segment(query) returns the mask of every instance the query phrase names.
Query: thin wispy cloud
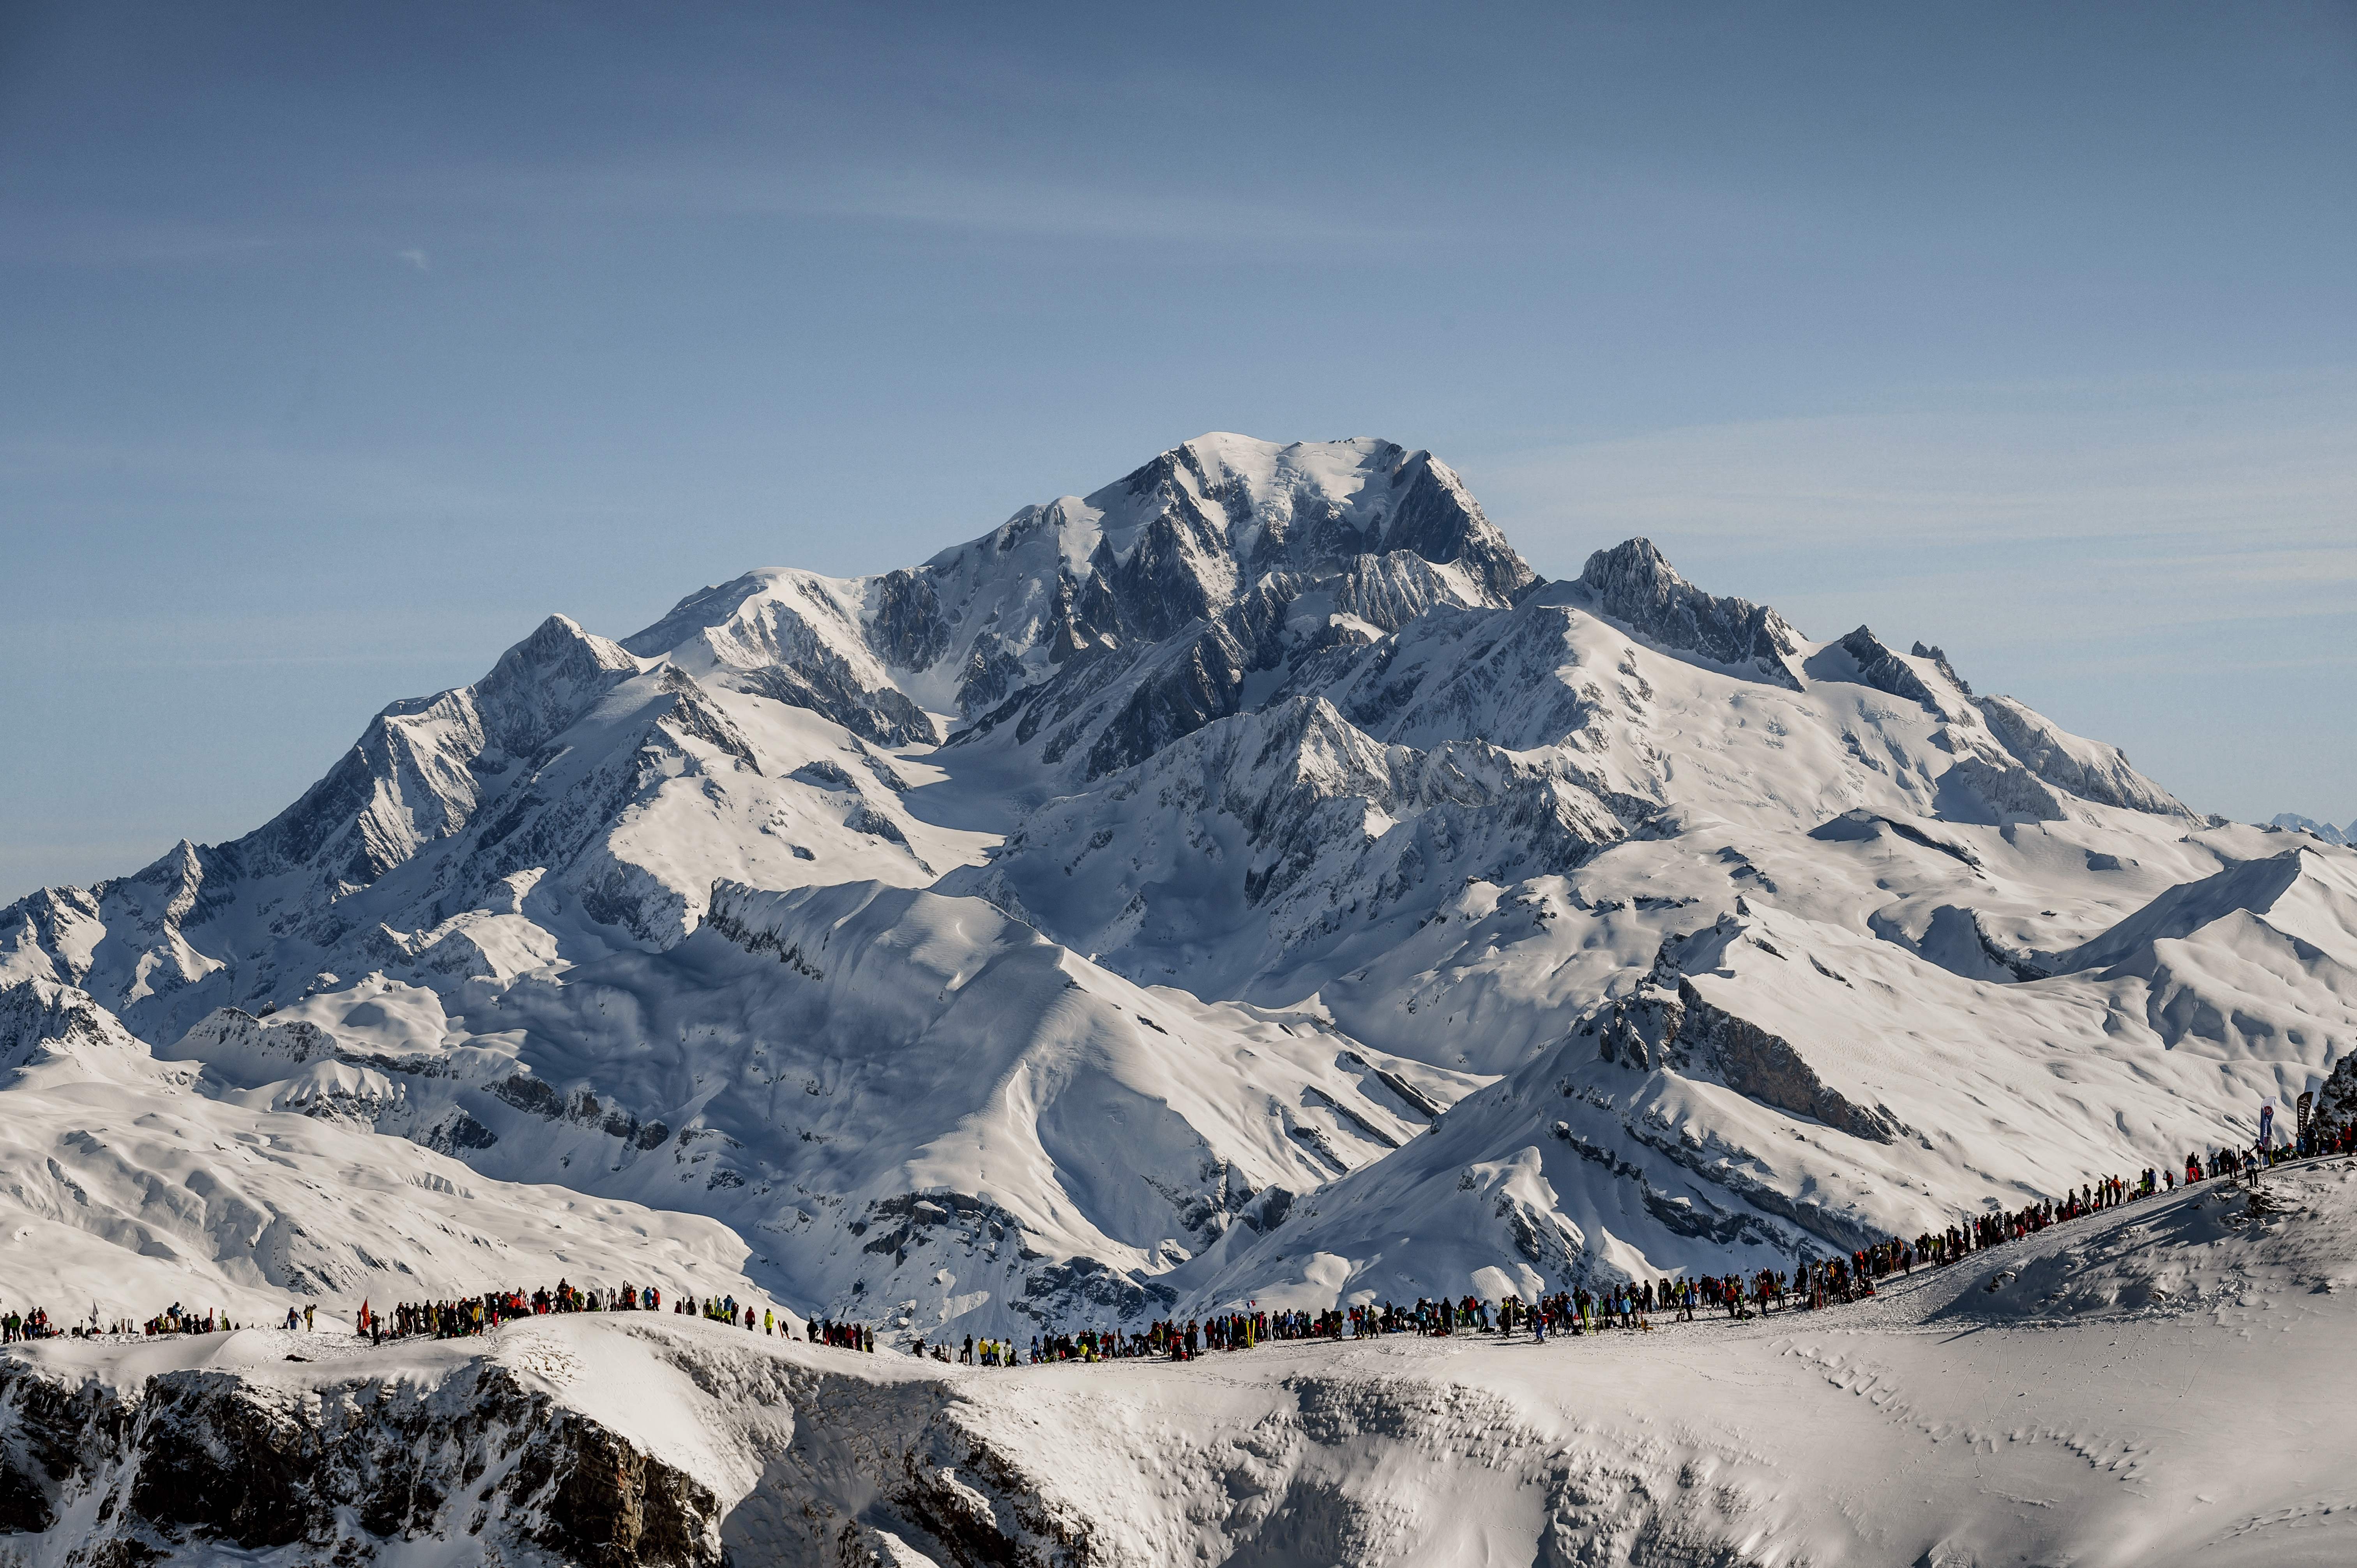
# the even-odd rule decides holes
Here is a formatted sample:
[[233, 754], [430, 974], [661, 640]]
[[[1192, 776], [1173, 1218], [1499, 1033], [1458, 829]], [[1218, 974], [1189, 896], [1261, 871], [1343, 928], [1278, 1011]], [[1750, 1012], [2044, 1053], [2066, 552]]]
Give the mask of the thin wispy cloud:
[[252, 228], [144, 214], [81, 210], [57, 210], [27, 204], [0, 203], [0, 263], [102, 268], [207, 263], [241, 260], [267, 252], [281, 243], [275, 236]]
[[2212, 387], [2210, 397], [2154, 400], [2139, 386], [2077, 391], [2068, 407], [2045, 388], [1927, 394], [1904, 411], [1728, 423], [1503, 454], [1481, 469], [1484, 495], [1537, 535], [1608, 543], [1631, 532], [1668, 532], [1730, 553], [1790, 551], [1797, 546], [2107, 542], [2126, 563], [2147, 554], [2138, 541], [2180, 540], [2212, 548], [2183, 551], [2188, 566], [2212, 566], [2221, 537], [2233, 539], [2233, 558], [2246, 561], [2255, 551], [2315, 553], [2309, 566], [2357, 549], [2357, 369]]
[[407, 263], [421, 274], [431, 271], [429, 255], [423, 248], [412, 247], [395, 252], [396, 259]]
[[1308, 194], [1265, 201], [1224, 191], [1082, 183], [961, 173], [945, 169], [842, 167], [802, 172], [686, 158], [562, 167], [486, 166], [440, 171], [413, 186], [414, 199], [439, 203], [576, 215], [802, 219], [907, 225], [985, 235], [1157, 243], [1195, 249], [1241, 251], [1415, 245], [1440, 242], [1457, 231], [1391, 212], [1345, 211]]
[[298, 446], [226, 438], [207, 442], [110, 440], [31, 436], [0, 439], [0, 489], [19, 507], [60, 525], [83, 527], [140, 518], [163, 496], [179, 517], [208, 526], [317, 526], [323, 519], [350, 523], [416, 523], [419, 519], [461, 520], [478, 523], [597, 514], [594, 495], [550, 497], [522, 487], [502, 488], [454, 478], [445, 466], [433, 460], [368, 450]]
[[[1575, 573], [1589, 551], [1639, 532], [1655, 537], [1680, 569], [1709, 589], [1768, 600], [1813, 638], [1835, 637], [1863, 621], [1902, 648], [1916, 639], [1943, 644], [1966, 677], [2124, 745], [2190, 799], [2246, 814], [2302, 787], [2288, 778], [2251, 779], [2235, 749], [2188, 741], [2194, 714], [2215, 735], [2298, 705], [2276, 689], [2327, 690], [2357, 662], [2357, 368], [2190, 379], [2163, 388], [2136, 381], [1927, 392], [1901, 409], [1697, 426], [1499, 455], [1466, 466], [1487, 507], [1544, 571]], [[2330, 719], [2315, 729], [2313, 755], [2347, 754], [2346, 727]]]

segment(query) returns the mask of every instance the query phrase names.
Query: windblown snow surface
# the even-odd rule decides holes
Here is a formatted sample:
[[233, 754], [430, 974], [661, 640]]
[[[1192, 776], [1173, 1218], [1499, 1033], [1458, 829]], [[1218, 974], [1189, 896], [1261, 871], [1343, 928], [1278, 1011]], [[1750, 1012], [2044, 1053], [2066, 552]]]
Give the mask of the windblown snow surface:
[[[1792, 1264], [2251, 1138], [2261, 1104], [2356, 1094], [2357, 857], [2314, 832], [2197, 816], [2112, 748], [1970, 685], [1937, 648], [1857, 630], [1819, 642], [1769, 607], [1689, 584], [1643, 539], [1598, 551], [1577, 579], [1541, 581], [1439, 460], [1379, 440], [1287, 446], [1210, 435], [1092, 494], [1036, 506], [920, 566], [853, 580], [767, 568], [692, 594], [652, 627], [616, 641], [553, 616], [470, 686], [389, 705], [320, 782], [262, 828], [89, 888], [50, 887], [0, 911], [0, 1304], [136, 1319], [176, 1301], [253, 1321], [506, 1285], [644, 1283], [877, 1325], [888, 1344], [1184, 1317], [1237, 1304], [1314, 1307]], [[1794, 1552], [1772, 1531], [1727, 1537], [1734, 1558]]]

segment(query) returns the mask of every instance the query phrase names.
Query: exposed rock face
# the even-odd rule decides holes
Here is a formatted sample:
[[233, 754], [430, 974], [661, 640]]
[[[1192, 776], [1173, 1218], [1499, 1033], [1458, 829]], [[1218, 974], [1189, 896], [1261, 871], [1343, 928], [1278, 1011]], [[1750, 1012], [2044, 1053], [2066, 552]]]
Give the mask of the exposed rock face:
[[109, 1048], [135, 1052], [140, 1048], [113, 1015], [79, 989], [40, 981], [27, 981], [0, 987], [0, 1075], [47, 1055], [69, 1054], [80, 1048]]
[[310, 869], [339, 892], [367, 887], [430, 843], [461, 832], [488, 791], [485, 781], [535, 762], [549, 741], [640, 666], [620, 646], [586, 632], [564, 616], [552, 616], [524, 641], [511, 649], [477, 685], [388, 706], [325, 778], [270, 823], [218, 852], [223, 869], [242, 876], [272, 876]]
[[1685, 1017], [1685, 1004], [1676, 994], [1661, 991], [1657, 978], [1626, 997], [1618, 999], [1583, 1025], [1579, 1032], [1596, 1037], [1598, 1054], [1605, 1060], [1642, 1071], [1671, 1064]]
[[1637, 538], [1590, 555], [1580, 576], [1602, 613], [1624, 622], [1643, 638], [1667, 650], [1695, 654], [1725, 668], [1740, 669], [1762, 680], [1797, 691], [1801, 684], [1784, 660], [1798, 651], [1798, 639], [1790, 626], [1771, 608], [1739, 598], [1713, 596], [1684, 581], [1648, 539]]
[[2342, 1057], [2335, 1065], [2315, 1102], [2316, 1112], [2340, 1125], [2357, 1119], [2357, 1051]]
[[1798, 1050], [1785, 1040], [1703, 1000], [1690, 981], [1681, 980], [1678, 993], [1684, 1011], [1677, 1036], [1678, 1044], [1704, 1054], [1730, 1088], [1770, 1105], [1815, 1120], [1849, 1134], [1885, 1144], [1891, 1142], [1898, 1129], [1894, 1121], [1882, 1111], [1859, 1107], [1823, 1083]]
[[815, 654], [805, 661], [789, 666], [768, 666], [747, 672], [738, 678], [739, 688], [791, 706], [806, 708], [830, 718], [869, 741], [894, 746], [930, 741], [934, 734], [931, 722], [918, 706], [895, 690], [862, 688], [835, 660]]
[[1493, 596], [1509, 599], [1534, 583], [1535, 576], [1481, 511], [1453, 472], [1423, 451], [1405, 456], [1389, 481], [1397, 498], [1380, 542], [1387, 552], [1408, 552], [1429, 562], [1460, 564]]
[[508, 1368], [479, 1360], [428, 1390], [368, 1377], [284, 1387], [245, 1373], [167, 1371], [126, 1395], [91, 1381], [77, 1386], [17, 1359], [0, 1359], [0, 1530], [43, 1531], [70, 1519], [82, 1540], [70, 1560], [90, 1564], [199, 1559], [214, 1552], [300, 1549], [303, 1561], [346, 1561], [390, 1542], [431, 1536], [538, 1546], [565, 1562], [604, 1567], [716, 1568], [721, 1561], [718, 1499], [705, 1483], [653, 1458], [613, 1431], [525, 1385]]
[[1973, 696], [1972, 688], [1953, 669], [1942, 649], [1936, 645], [1928, 645], [1917, 639], [1910, 650], [1913, 657], [1931, 660], [1944, 677], [1966, 697]]
[[[662, 620], [625, 640], [621, 646], [641, 658], [666, 660], [703, 680], [818, 713], [877, 744], [898, 746], [937, 739], [931, 720], [894, 682], [888, 663], [921, 657], [929, 664], [940, 657], [943, 629], [930, 584], [920, 575], [904, 573], [876, 580], [872, 595], [860, 585], [792, 572], [755, 573], [689, 597]], [[863, 606], [873, 599], [874, 619], [863, 618]]]
[[1792, 1043], [1706, 1000], [1680, 968], [1680, 961], [1705, 962], [1741, 934], [1740, 923], [1723, 918], [1717, 929], [1665, 941], [1643, 985], [1589, 1016], [1576, 1033], [1597, 1040], [1598, 1055], [1641, 1072], [1662, 1068], [1711, 1073], [1731, 1089], [1764, 1103], [1872, 1142], [1889, 1144], [1900, 1127], [1885, 1111], [1858, 1106], [1825, 1084]]
[[74, 1481], [102, 1466], [119, 1449], [127, 1428], [128, 1412], [96, 1384], [79, 1386], [36, 1375], [17, 1363], [0, 1359], [0, 1534], [47, 1532], [59, 1522], [59, 1498]]
[[[1246, 679], [1262, 671], [1297, 671], [1326, 650], [1402, 626], [1437, 603], [1501, 609], [1537, 581], [1450, 471], [1429, 456], [1382, 443], [1343, 444], [1311, 459], [1286, 448], [1269, 473], [1229, 438], [1207, 438], [1167, 453], [1084, 503], [1102, 516], [1082, 571], [1066, 560], [1053, 586], [1034, 590], [1048, 604], [1045, 670], [1032, 676], [1000, 613], [998, 629], [977, 636], [959, 687], [959, 702], [977, 721], [956, 738], [978, 741], [1014, 721], [1018, 744], [1039, 743], [1041, 760], [1054, 768], [1079, 759], [1083, 779], [1103, 779], [1241, 709]], [[1074, 511], [1063, 503], [1021, 514], [1000, 532], [1005, 549], [1043, 526], [1075, 535]], [[958, 577], [976, 571], [974, 546], [930, 563], [926, 571]], [[1320, 467], [1339, 451], [1351, 466], [1341, 475]]]
[[1024, 679], [1028, 671], [1020, 658], [996, 634], [985, 633], [976, 639], [961, 676], [956, 699], [960, 714], [968, 720], [977, 719], [1001, 703]]
[[220, 1008], [190, 1028], [177, 1047], [177, 1054], [237, 1067], [259, 1083], [272, 1080], [313, 1059], [339, 1056], [335, 1039], [317, 1026], [298, 1019], [270, 1024], [237, 1008]]
[[1862, 625], [1838, 641], [1836, 646], [1856, 662], [1858, 681], [1873, 688], [1938, 711], [1941, 703], [1917, 673]]
[[[1697, 1475], [1722, 1476], [1740, 1456], [1729, 1443], [1657, 1453], [1609, 1428], [1566, 1443], [1547, 1404], [1413, 1370], [1308, 1364], [1281, 1380], [1247, 1375], [1220, 1401], [1150, 1425], [1107, 1418], [1100, 1379], [1013, 1391], [930, 1376], [901, 1358], [860, 1358], [712, 1332], [683, 1338], [667, 1356], [688, 1412], [648, 1412], [656, 1425], [685, 1420], [717, 1438], [693, 1476], [503, 1369], [476, 1359], [420, 1400], [402, 1382], [344, 1379], [327, 1367], [164, 1376], [133, 1399], [0, 1359], [0, 1558], [87, 1568], [210, 1563], [249, 1554], [286, 1565], [443, 1561], [514, 1564], [913, 1567], [1148, 1568], [1190, 1553], [1230, 1564], [1443, 1559], [1456, 1522], [1429, 1501], [1473, 1484], [1523, 1494], [1539, 1563], [1733, 1563], [1735, 1539], [1758, 1537], [1759, 1518]], [[1185, 1369], [1139, 1368], [1168, 1400], [1187, 1386]], [[1375, 1466], [1422, 1477], [1409, 1500]]]
[[948, 648], [951, 630], [942, 615], [939, 600], [929, 576], [898, 568], [877, 579], [872, 623], [878, 649], [893, 664], [914, 671], [922, 671], [936, 661]]

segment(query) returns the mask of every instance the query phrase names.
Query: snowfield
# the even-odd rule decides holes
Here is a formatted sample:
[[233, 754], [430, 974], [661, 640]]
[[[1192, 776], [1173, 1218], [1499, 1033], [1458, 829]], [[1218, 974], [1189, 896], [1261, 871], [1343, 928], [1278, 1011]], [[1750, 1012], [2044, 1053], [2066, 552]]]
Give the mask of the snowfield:
[[[0, 1307], [143, 1320], [175, 1302], [247, 1324], [313, 1301], [336, 1323], [365, 1302], [506, 1288], [651, 1285], [876, 1326], [886, 1345], [1791, 1268], [2146, 1169], [2249, 1144], [2263, 1105], [2357, 1116], [2357, 849], [2290, 819], [2266, 827], [2200, 816], [2113, 747], [1975, 691], [1937, 647], [1865, 628], [1817, 640], [1770, 607], [1686, 582], [1647, 540], [1598, 548], [1577, 578], [1544, 582], [1426, 453], [1373, 440], [1288, 445], [1205, 435], [1088, 496], [1064, 497], [914, 566], [855, 580], [763, 568], [691, 594], [636, 634], [612, 639], [551, 615], [478, 682], [392, 703], [301, 800], [227, 843], [179, 843], [151, 866], [0, 908]], [[1593, 1429], [1556, 1362], [1502, 1345], [1355, 1348], [1323, 1359], [1487, 1415], [1361, 1413], [1206, 1369], [1105, 1369], [1071, 1386], [1191, 1401], [1278, 1423], [1250, 1466], [1172, 1438], [1074, 1500], [1137, 1561], [1982, 1561], [1989, 1550], [1931, 1537], [1895, 1553], [1905, 1445], [1813, 1412], [1806, 1357], [1746, 1328], [1564, 1349], [1632, 1411]], [[1857, 1319], [1927, 1423], [1965, 1430], [1960, 1401], [1999, 1344], [2040, 1367], [2040, 1347], [2088, 1345], [2018, 1314], [2018, 1285], [1970, 1298], [1990, 1324], [1926, 1361], [1933, 1286], [1919, 1283]], [[417, 1422], [459, 1419], [477, 1388], [506, 1432], [554, 1431], [599, 1476], [653, 1441], [604, 1407], [581, 1410], [465, 1349], [419, 1372]], [[2102, 1533], [2060, 1481], [2104, 1396], [2058, 1370], [2018, 1392], [2044, 1433], [1976, 1452], [2061, 1532], [2003, 1550], [2060, 1557]], [[764, 1409], [825, 1393], [944, 1442], [966, 1381], [842, 1373], [798, 1350], [759, 1374]], [[673, 1526], [749, 1530], [785, 1428], [664, 1459]], [[1028, 1485], [1092, 1474], [1113, 1414], [993, 1431], [994, 1519]], [[2210, 1304], [2201, 1249], [2087, 1255], [2084, 1293]], [[500, 1551], [576, 1552], [538, 1498], [559, 1483], [509, 1455]], [[847, 1561], [901, 1561], [862, 1520], [893, 1482], [803, 1478], [854, 1533]], [[443, 1502], [333, 1503], [406, 1532], [468, 1531]], [[1383, 1486], [1426, 1484], [1494, 1500], [1394, 1520]], [[1822, 1482], [1776, 1481], [1795, 1445], [1857, 1432]], [[264, 1339], [208, 1384], [222, 1420], [273, 1360]], [[633, 1324], [659, 1361], [702, 1324]], [[2259, 1532], [2276, 1542], [2332, 1536], [2332, 1517]]]
[[670, 1296], [729, 1294], [759, 1303], [763, 1294], [740, 1273], [748, 1249], [728, 1228], [704, 1217], [594, 1197], [560, 1185], [490, 1181], [458, 1160], [370, 1128], [392, 1084], [376, 1071], [323, 1060], [264, 1094], [208, 1091], [195, 1067], [157, 1062], [135, 1041], [99, 1019], [86, 1036], [17, 1068], [0, 1104], [0, 1170], [6, 1172], [4, 1308], [46, 1307], [57, 1325], [143, 1321], [173, 1305], [240, 1322], [280, 1322], [291, 1305], [323, 1301], [338, 1321], [361, 1305], [443, 1299], [499, 1285], [653, 1284]]
[[[339, 1545], [405, 1564], [600, 1561], [825, 1563], [1377, 1564], [1420, 1563], [2295, 1565], [2346, 1563], [2357, 1546], [2357, 1512], [2341, 1460], [2354, 1374], [2341, 1351], [2357, 1327], [2357, 1163], [2342, 1158], [2273, 1172], [2261, 1200], [2223, 1181], [2096, 1214], [1901, 1280], [1855, 1305], [1534, 1342], [1521, 1335], [1271, 1345], [1199, 1359], [988, 1369], [820, 1348], [663, 1316], [537, 1317], [477, 1339], [369, 1348], [344, 1337], [257, 1331], [161, 1344], [53, 1342], [0, 1359], [0, 1402], [27, 1436], [73, 1456], [39, 1494], [63, 1523], [42, 1535], [0, 1536], [0, 1563], [48, 1565], [113, 1543], [197, 1541], [199, 1520], [242, 1524], [238, 1560], [269, 1564], [334, 1561]], [[239, 1434], [284, 1454], [333, 1458], [342, 1508], [275, 1501], [235, 1454], [201, 1503], [154, 1477], [183, 1445]], [[581, 1508], [579, 1471], [598, 1464], [630, 1477], [630, 1507]], [[352, 1522], [373, 1512], [406, 1530], [371, 1539]]]

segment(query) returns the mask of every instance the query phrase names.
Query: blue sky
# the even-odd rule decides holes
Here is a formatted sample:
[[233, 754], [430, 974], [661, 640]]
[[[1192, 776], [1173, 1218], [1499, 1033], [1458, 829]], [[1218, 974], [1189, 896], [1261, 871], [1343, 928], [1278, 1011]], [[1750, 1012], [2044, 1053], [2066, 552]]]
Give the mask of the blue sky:
[[908, 563], [1211, 428], [1288, 439], [1375, 434], [1440, 453], [1543, 572], [1571, 575], [1589, 551], [1641, 531], [1704, 585], [1775, 603], [1813, 637], [1857, 626], [1943, 645], [1965, 676], [2107, 740], [2203, 810], [2357, 818], [2357, 5], [1543, 7], [113, 5], [0, 6], [0, 896], [133, 870], [182, 835], [218, 840], [259, 823], [326, 768], [384, 702], [471, 680], [551, 609], [621, 635], [694, 588], [761, 563], [853, 573]]

